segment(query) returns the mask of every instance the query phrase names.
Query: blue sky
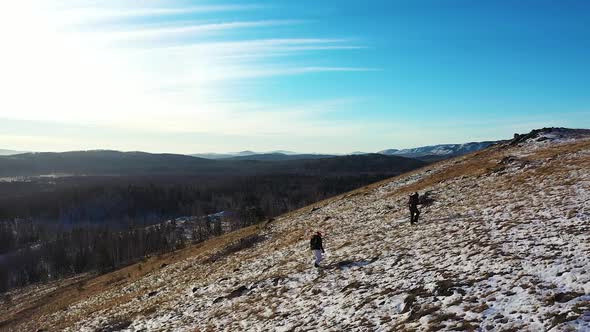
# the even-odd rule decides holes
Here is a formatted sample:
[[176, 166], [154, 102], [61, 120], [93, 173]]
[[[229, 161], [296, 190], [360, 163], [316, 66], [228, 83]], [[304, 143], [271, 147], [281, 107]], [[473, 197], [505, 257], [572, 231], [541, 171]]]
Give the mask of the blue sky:
[[4, 44], [0, 67], [0, 148], [41, 151], [58, 151], [102, 148], [177, 153], [290, 150], [305, 152], [343, 153], [504, 138], [542, 126], [590, 127], [590, 1], [175, 1], [47, 1], [25, 0], [3, 5], [0, 15], [0, 37]]

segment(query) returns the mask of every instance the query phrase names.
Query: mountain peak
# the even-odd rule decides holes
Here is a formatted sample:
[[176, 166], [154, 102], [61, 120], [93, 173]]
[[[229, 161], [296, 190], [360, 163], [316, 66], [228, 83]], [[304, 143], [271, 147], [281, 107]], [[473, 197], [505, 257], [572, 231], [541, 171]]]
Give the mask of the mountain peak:
[[584, 137], [590, 137], [590, 130], [586, 129], [573, 129], [558, 127], [545, 127], [547, 128], [536, 129], [529, 132], [530, 133], [522, 134], [515, 133], [513, 138], [508, 144], [513, 145], [524, 143], [539, 142], [549, 141], [551, 142], [560, 141], [575, 140]]
[[244, 151], [237, 152], [234, 154], [239, 155], [249, 155], [256, 154], [256, 152], [248, 150], [244, 150]]

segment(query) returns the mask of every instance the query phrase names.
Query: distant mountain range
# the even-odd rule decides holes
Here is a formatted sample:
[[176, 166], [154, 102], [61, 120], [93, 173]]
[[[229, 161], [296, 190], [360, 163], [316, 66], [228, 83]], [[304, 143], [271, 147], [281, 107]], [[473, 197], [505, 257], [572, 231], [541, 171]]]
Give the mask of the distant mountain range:
[[461, 144], [444, 144], [420, 147], [416, 148], [397, 150], [399, 149], [389, 149], [378, 152], [378, 153], [386, 155], [394, 155], [412, 158], [420, 158], [427, 157], [432, 159], [436, 159], [436, 157], [449, 157], [462, 155], [484, 149], [491, 145], [501, 142], [502, 141], [485, 141], [483, 142], [473, 142]]
[[[252, 160], [267, 160], [271, 159], [282, 160], [287, 159], [279, 156], [289, 156], [296, 155], [311, 156], [316, 154], [299, 154], [295, 152], [289, 151], [281, 150], [266, 152], [256, 152], [248, 150], [243, 151], [226, 153], [206, 153], [190, 154], [190, 156], [208, 159], [217, 159], [240, 158]], [[293, 158], [296, 159], [305, 159], [303, 158]], [[244, 158], [249, 157], [251, 158]]]
[[[147, 174], [166, 173], [198, 174], [253, 172], [267, 172], [276, 166], [287, 167], [285, 164], [270, 166], [266, 164], [258, 164], [250, 162], [275, 162], [304, 161], [331, 159], [336, 160], [347, 157], [367, 156], [372, 154], [357, 151], [347, 155], [317, 154], [302, 154], [290, 151], [280, 150], [268, 152], [257, 152], [248, 150], [231, 153], [207, 153], [187, 155], [169, 154], [153, 154], [141, 152], [123, 152], [103, 150], [65, 152], [61, 153], [27, 153], [19, 151], [0, 149], [0, 176], [54, 174], [133, 174], [140, 173]], [[491, 145], [506, 141], [484, 141], [459, 144], [442, 144], [406, 149], [388, 149], [380, 151], [376, 155], [403, 157], [429, 163], [481, 150]], [[560, 131], [574, 132], [573, 130], [561, 128], [543, 128], [543, 132], [551, 129], [553, 133]], [[376, 156], [369, 158], [374, 162]]]
[[[0, 176], [5, 177], [52, 175], [200, 175], [245, 175], [268, 174], [319, 174], [323, 172], [344, 175], [373, 174], [397, 174], [426, 165], [423, 161], [406, 157], [375, 154], [340, 156], [321, 156], [313, 155], [307, 156], [303, 155], [291, 156], [283, 154], [265, 154], [252, 157], [241, 156], [214, 160], [176, 154], [153, 154], [142, 152], [124, 152], [105, 150], [93, 150], [56, 153], [28, 153], [9, 156], [0, 156]], [[261, 158], [255, 161], [251, 158]]]
[[334, 157], [338, 157], [334, 155], [314, 154], [296, 154], [274, 153], [266, 153], [262, 154], [258, 154], [235, 156], [221, 159], [228, 160], [246, 160], [269, 161], [286, 161], [286, 160], [321, 159]]
[[20, 151], [8, 150], [4, 149], [0, 149], [0, 156], [14, 155], [19, 154], [25, 153], [27, 152]]
[[107, 150], [93, 150], [89, 151], [77, 151], [56, 153], [52, 152], [42, 152], [28, 153], [6, 156], [0, 156], [0, 176], [29, 176], [53, 174], [62, 175], [109, 175], [132, 174], [175, 173], [183, 174], [198, 171], [208, 172], [212, 166], [217, 170], [212, 160], [192, 157], [184, 155], [168, 154], [153, 154], [142, 152], [123, 152]]
[[[391, 156], [399, 156], [418, 159], [423, 161], [432, 162], [477, 151], [502, 141], [485, 141], [483, 142], [473, 142], [461, 144], [444, 144], [420, 147], [408, 149], [388, 149], [377, 152], [379, 154]], [[245, 160], [274, 161], [309, 159], [320, 159], [341, 156], [336, 154], [301, 154], [290, 151], [280, 151], [264, 152], [242, 151], [241, 152], [222, 154], [214, 153], [192, 154], [191, 156], [208, 159]], [[365, 155], [371, 153], [356, 151], [346, 155]]]
[[142, 175], [151, 174], [234, 175], [292, 173], [301, 171], [314, 173], [318, 170], [330, 170], [336, 172], [384, 172], [390, 167], [395, 171], [403, 169], [410, 169], [441, 160], [470, 153], [484, 149], [494, 144], [509, 142], [516, 144], [528, 139], [536, 139], [541, 140], [557, 138], [563, 139], [589, 134], [587, 129], [543, 128], [521, 135], [516, 135], [512, 140], [473, 142], [461, 144], [442, 144], [406, 149], [389, 149], [373, 153], [356, 152], [346, 155], [314, 154], [299, 154], [295, 152], [282, 150], [263, 153], [248, 150], [225, 154], [211, 153], [187, 155], [173, 154], [154, 154], [142, 152], [124, 152], [105, 150], [79, 151], [56, 153], [45, 152], [41, 153], [27, 153], [11, 150], [0, 149], [0, 176], [68, 175]]
[[[31, 176], [52, 174], [57, 175], [104, 175], [157, 174], [191, 174], [208, 175], [230, 174], [291, 173], [302, 169], [306, 172], [316, 172], [312, 169], [323, 169], [327, 164], [334, 172], [340, 172], [346, 163], [346, 172], [351, 172], [356, 168], [359, 172], [385, 171], [388, 166], [397, 169], [397, 164], [408, 162], [401, 159], [383, 158], [378, 156], [411, 158], [413, 167], [464, 154], [483, 149], [498, 141], [489, 141], [460, 144], [445, 144], [406, 149], [389, 149], [373, 154], [356, 151], [347, 155], [315, 154], [299, 154], [295, 152], [282, 150], [263, 153], [246, 150], [228, 154], [211, 153], [187, 155], [171, 154], [154, 154], [142, 152], [124, 152], [105, 150], [77, 151], [58, 153], [47, 152], [37, 153], [0, 149], [0, 176]], [[340, 168], [336, 165], [344, 162]], [[312, 162], [315, 160], [322, 160], [322, 162]]]

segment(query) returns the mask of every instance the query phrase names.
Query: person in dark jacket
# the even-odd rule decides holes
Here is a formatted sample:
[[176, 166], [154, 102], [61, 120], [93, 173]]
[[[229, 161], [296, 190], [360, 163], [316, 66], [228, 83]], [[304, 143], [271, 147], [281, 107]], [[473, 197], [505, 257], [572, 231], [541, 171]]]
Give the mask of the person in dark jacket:
[[319, 231], [311, 237], [310, 243], [310, 247], [313, 253], [315, 259], [314, 261], [314, 265], [316, 268], [320, 266], [321, 265], [319, 265], [322, 259], [322, 254], [325, 253], [322, 242], [322, 235]]
[[412, 224], [417, 223], [419, 218], [420, 212], [418, 209], [419, 199], [419, 195], [416, 191], [415, 193], [409, 196], [409, 203], [408, 203], [410, 211], [410, 217], [411, 215], [410, 222]]

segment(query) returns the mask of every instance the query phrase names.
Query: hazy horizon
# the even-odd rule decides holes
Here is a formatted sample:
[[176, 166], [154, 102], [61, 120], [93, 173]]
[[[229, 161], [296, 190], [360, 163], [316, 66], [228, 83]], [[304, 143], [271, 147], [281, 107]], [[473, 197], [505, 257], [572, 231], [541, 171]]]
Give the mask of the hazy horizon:
[[155, 154], [167, 153], [189, 155], [204, 155], [208, 154], [227, 155], [232, 155], [247, 152], [251, 152], [257, 154], [280, 153], [291, 154], [316, 154], [339, 155], [344, 155], [358, 153], [377, 153], [381, 151], [392, 149], [402, 150], [407, 149], [440, 145], [457, 145], [469, 143], [476, 143], [480, 142], [506, 140], [512, 138], [512, 136], [503, 138], [478, 141], [471, 141], [451, 143], [437, 143], [418, 146], [398, 147], [389, 147], [368, 151], [353, 150], [345, 152], [330, 152], [302, 151], [296, 151], [289, 149], [266, 150], [264, 151], [253, 149], [240, 149], [232, 151], [208, 151], [186, 152], [155, 151], [130, 149], [128, 150], [110, 149], [100, 148], [101, 147], [73, 150], [26, 150], [6, 148], [0, 148], [0, 151], [13, 151], [27, 153], [31, 152], [40, 153], [46, 152], [55, 153], [85, 151], [107, 151], [130, 152], [143, 152]]
[[303, 1], [295, 2], [226, 0], [222, 2], [204, 1], [90, 1], [24, 0], [5, 4], [0, 14], [0, 35], [4, 43], [0, 72], [0, 148], [22, 151], [68, 151], [102, 149], [190, 154], [248, 150], [259, 151], [290, 150], [302, 153], [326, 153], [375, 152], [386, 149], [504, 139], [541, 127], [590, 128], [590, 65], [590, 49], [585, 42], [590, 35], [590, 4], [586, 1], [485, 2], [459, 1]]

